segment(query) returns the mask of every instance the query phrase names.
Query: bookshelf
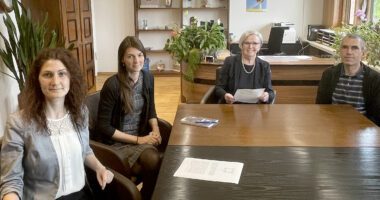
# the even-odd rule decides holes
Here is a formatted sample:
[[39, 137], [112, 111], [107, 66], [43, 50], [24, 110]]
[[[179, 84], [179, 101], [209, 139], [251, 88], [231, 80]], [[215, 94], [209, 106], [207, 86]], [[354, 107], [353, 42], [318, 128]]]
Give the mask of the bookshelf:
[[[179, 64], [175, 61], [169, 53], [164, 50], [164, 47], [167, 40], [171, 36], [172, 32], [175, 27], [181, 27], [189, 25], [190, 19], [192, 17], [196, 17], [199, 23], [203, 21], [208, 22], [212, 20], [217, 23], [218, 18], [225, 28], [226, 36], [228, 35], [229, 0], [172, 0], [170, 5], [166, 5], [167, 0], [134, 0], [135, 6], [135, 34], [143, 43], [147, 50], [147, 58], [149, 58], [149, 66], [154, 75], [168, 75], [179, 74], [180, 72]], [[158, 71], [156, 66], [159, 64], [164, 64], [166, 70]]]

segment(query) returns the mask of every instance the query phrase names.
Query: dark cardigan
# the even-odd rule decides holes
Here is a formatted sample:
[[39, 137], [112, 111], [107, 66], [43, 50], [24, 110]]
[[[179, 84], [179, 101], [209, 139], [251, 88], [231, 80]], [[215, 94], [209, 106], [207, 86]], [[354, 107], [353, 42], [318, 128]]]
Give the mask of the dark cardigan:
[[[239, 81], [239, 76], [243, 67], [241, 55], [237, 55], [235, 56], [231, 56], [226, 58], [223, 66], [220, 72], [219, 77], [216, 84], [216, 89], [215, 93], [218, 99], [218, 103], [225, 103], [224, 95], [227, 93], [234, 95], [237, 89], [237, 85]], [[272, 88], [271, 77], [271, 72], [269, 63], [257, 57], [256, 56], [255, 63], [255, 67], [254, 71], [255, 75], [254, 86], [255, 87], [251, 89], [265, 88], [265, 92], [269, 92], [269, 99], [267, 103], [273, 102], [274, 97], [274, 93]]]
[[[107, 79], [100, 93], [100, 98], [98, 112], [98, 118], [96, 127], [96, 134], [102, 138], [103, 142], [110, 143], [114, 143], [111, 139], [116, 129], [121, 130], [122, 123], [124, 119], [125, 114], [122, 109], [121, 97], [120, 90], [120, 83], [117, 75], [114, 75], [108, 79]], [[154, 101], [154, 81], [153, 76], [148, 72], [142, 69], [143, 77], [143, 97], [145, 101], [142, 112], [141, 117], [139, 129], [139, 135], [146, 135], [151, 131], [151, 127], [149, 124], [149, 120], [153, 118], [157, 118]]]
[[[364, 72], [363, 85], [362, 90], [364, 98], [366, 111], [366, 117], [371, 120], [379, 126], [380, 126], [380, 74], [367, 66], [362, 64]], [[332, 104], [332, 96], [336, 86], [339, 80], [340, 73], [343, 68], [343, 64], [341, 63], [336, 66], [332, 67], [325, 70], [322, 75], [317, 94], [316, 101], [317, 104]]]

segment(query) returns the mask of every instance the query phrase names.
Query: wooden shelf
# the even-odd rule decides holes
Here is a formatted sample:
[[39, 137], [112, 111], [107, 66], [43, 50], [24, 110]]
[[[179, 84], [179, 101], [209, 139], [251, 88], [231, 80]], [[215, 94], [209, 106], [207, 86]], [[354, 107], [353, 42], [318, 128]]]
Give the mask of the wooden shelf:
[[323, 44], [317, 42], [311, 41], [307, 41], [311, 46], [323, 51], [328, 53], [332, 55], [335, 55], [336, 53], [335, 49], [332, 48]]
[[180, 72], [176, 70], [162, 70], [164, 71], [152, 70], [151, 68], [150, 72], [155, 76], [180, 76]]
[[169, 53], [167, 51], [162, 49], [163, 50], [147, 50], [146, 48], [146, 52], [149, 53]]
[[181, 8], [167, 7], [139, 7], [138, 9], [144, 10], [144, 9], [148, 10], [159, 9], [175, 9], [176, 10]]
[[186, 7], [182, 8], [185, 10], [189, 9], [187, 10], [196, 9], [203, 9], [218, 10], [227, 10], [227, 8], [225, 7]]
[[149, 29], [138, 29], [139, 32], [146, 32], [153, 31], [151, 32], [156, 31], [173, 31], [173, 29], [151, 29], [147, 28]]

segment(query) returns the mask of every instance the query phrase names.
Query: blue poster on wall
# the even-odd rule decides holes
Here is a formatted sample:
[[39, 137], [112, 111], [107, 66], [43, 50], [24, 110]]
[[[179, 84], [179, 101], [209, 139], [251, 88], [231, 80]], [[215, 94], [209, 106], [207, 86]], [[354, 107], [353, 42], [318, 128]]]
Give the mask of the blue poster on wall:
[[269, 0], [246, 0], [246, 11], [249, 12], [262, 12], [267, 10], [267, 1]]

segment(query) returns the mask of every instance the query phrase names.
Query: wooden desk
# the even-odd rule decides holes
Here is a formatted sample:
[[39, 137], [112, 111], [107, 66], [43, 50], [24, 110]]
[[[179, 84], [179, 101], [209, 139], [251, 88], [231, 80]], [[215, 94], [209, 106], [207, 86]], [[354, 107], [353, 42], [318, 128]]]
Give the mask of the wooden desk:
[[[272, 84], [277, 93], [276, 103], [284, 104], [291, 103], [306, 103], [313, 104], [315, 101], [317, 87], [323, 71], [334, 64], [334, 60], [331, 58], [319, 58], [311, 56], [260, 56], [260, 58], [269, 62], [271, 66], [272, 74]], [[186, 70], [186, 65], [182, 65], [181, 96], [182, 102], [191, 103], [199, 103], [204, 94], [211, 85], [215, 85], [215, 72], [217, 67], [222, 66], [222, 63], [202, 63], [195, 75], [194, 83], [191, 83], [185, 80], [182, 73]]]
[[[265, 105], [208, 105], [180, 104], [178, 108], [168, 147], [166, 151], [152, 199], [158, 200], [193, 199], [380, 199], [380, 129], [349, 105], [289, 105], [285, 104]], [[228, 161], [243, 162], [244, 166], [239, 184], [214, 182], [172, 177], [185, 157]], [[181, 124], [179, 121], [183, 116], [194, 115], [220, 119], [220, 124], [211, 129]]]
[[[178, 107], [169, 143], [169, 145], [220, 146], [291, 146], [346, 147], [369, 146], [380, 146], [380, 129], [368, 119], [359, 113], [349, 105], [326, 105], [304, 104], [284, 104], [262, 105], [237, 104], [233, 105], [221, 104], [180, 104]], [[220, 119], [220, 123], [217, 126], [210, 129], [182, 124], [178, 121], [182, 118], [191, 115]]]
[[[174, 145], [167, 148], [152, 200], [176, 200], [180, 199], [189, 200], [209, 199], [232, 200], [242, 199], [246, 200], [255, 199], [287, 199], [292, 200], [303, 199], [337, 199], [341, 200], [380, 199], [380, 149], [372, 147], [354, 148], [328, 148], [306, 147], [220, 147], [188, 146], [178, 146]], [[243, 161], [244, 165], [239, 184], [214, 182], [174, 177], [173, 175], [185, 157], [189, 157], [239, 162]]]
[[311, 46], [315, 48], [325, 52], [329, 54], [334, 55], [336, 54], [336, 50], [330, 47], [314, 41], [311, 41], [307, 40], [306, 43], [307, 41], [310, 45]]

